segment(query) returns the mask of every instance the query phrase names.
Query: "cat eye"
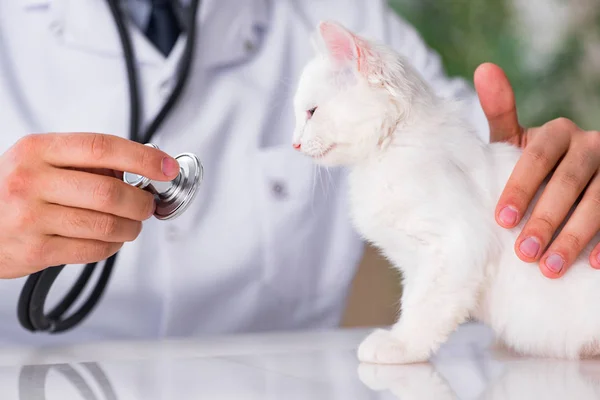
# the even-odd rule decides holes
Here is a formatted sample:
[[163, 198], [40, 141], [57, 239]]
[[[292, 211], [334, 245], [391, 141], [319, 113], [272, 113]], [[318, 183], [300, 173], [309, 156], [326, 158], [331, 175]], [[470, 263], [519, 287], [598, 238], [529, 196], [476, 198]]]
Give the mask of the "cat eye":
[[318, 107], [315, 107], [309, 110], [307, 110], [307, 118], [310, 119], [313, 115], [317, 108]]

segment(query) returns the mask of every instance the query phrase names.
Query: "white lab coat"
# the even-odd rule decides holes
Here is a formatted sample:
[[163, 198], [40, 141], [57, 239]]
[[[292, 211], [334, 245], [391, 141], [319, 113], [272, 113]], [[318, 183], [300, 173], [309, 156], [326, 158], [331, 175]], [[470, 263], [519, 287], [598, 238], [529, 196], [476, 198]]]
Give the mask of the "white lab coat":
[[[204, 0], [199, 17], [199, 36], [189, 82], [178, 107], [152, 141], [173, 156], [181, 152], [196, 152], [205, 166], [205, 179], [197, 199], [183, 216], [172, 221], [148, 220], [139, 238], [122, 249], [107, 291], [92, 315], [73, 331], [56, 336], [26, 333], [17, 322], [15, 305], [25, 278], [0, 281], [0, 344], [39, 344], [111, 339], [153, 339], [168, 336], [188, 336], [229, 332], [326, 328], [339, 323], [350, 283], [362, 254], [362, 245], [347, 217], [343, 173], [321, 171], [320, 179], [311, 161], [292, 151], [291, 136], [294, 125], [291, 100], [298, 75], [312, 53], [309, 37], [319, 20], [334, 18], [358, 32], [387, 42], [406, 55], [441, 94], [471, 98], [473, 120], [486, 138], [489, 130], [473, 91], [464, 81], [445, 77], [439, 57], [425, 47], [415, 30], [390, 11], [382, 0]], [[102, 0], [4, 0], [0, 2], [0, 152], [4, 152], [21, 137], [31, 132], [92, 131], [127, 136], [129, 119], [127, 85], [120, 41], [107, 5]], [[137, 53], [146, 123], [152, 118], [173, 87], [175, 66], [185, 44], [182, 37], [166, 60], [132, 24], [133, 43]], [[52, 302], [67, 291], [81, 268], [72, 265], [58, 278], [50, 297]]]

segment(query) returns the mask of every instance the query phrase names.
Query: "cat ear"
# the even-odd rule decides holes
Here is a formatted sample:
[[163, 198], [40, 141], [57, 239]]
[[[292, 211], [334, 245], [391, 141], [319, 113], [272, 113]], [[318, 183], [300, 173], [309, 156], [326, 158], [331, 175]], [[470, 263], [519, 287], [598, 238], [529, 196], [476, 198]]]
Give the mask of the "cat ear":
[[323, 21], [319, 23], [318, 30], [328, 54], [335, 63], [339, 66], [349, 63], [355, 63], [357, 67], [360, 67], [361, 50], [354, 35], [340, 24], [332, 21]]

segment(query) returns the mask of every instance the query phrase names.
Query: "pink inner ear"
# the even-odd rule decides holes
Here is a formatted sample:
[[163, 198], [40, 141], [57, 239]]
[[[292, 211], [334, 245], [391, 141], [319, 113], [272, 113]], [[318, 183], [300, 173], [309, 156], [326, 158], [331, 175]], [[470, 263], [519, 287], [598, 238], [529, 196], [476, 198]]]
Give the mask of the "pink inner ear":
[[359, 55], [358, 50], [353, 35], [338, 24], [331, 22], [322, 22], [319, 26], [320, 33], [330, 54], [336, 62], [343, 62], [357, 60]]

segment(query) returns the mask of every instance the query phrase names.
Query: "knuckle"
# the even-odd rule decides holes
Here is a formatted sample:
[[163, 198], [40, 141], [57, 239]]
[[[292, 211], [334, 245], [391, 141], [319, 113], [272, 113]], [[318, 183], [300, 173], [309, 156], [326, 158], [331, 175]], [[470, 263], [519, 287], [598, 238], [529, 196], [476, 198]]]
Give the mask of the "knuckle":
[[573, 190], [578, 191], [582, 188], [582, 178], [572, 171], [565, 171], [560, 174], [558, 178], [561, 185]]
[[89, 141], [89, 151], [93, 159], [98, 160], [104, 159], [110, 151], [110, 142], [106, 135], [98, 134], [94, 134]]
[[102, 179], [100, 183], [96, 187], [94, 193], [94, 197], [97, 203], [103, 208], [110, 207], [118, 202], [119, 194], [119, 188], [116, 181], [111, 179]]
[[546, 149], [541, 146], [529, 146], [524, 149], [526, 155], [533, 160], [533, 162], [539, 165], [545, 169], [550, 169], [553, 165], [549, 156]]
[[531, 220], [531, 226], [537, 231], [541, 231], [547, 236], [551, 236], [556, 229], [556, 224], [550, 215], [544, 214], [534, 216]]
[[575, 234], [570, 232], [564, 232], [560, 235], [560, 239], [564, 246], [564, 247], [570, 251], [578, 251], [583, 248], [583, 242], [582, 238]]
[[77, 210], [73, 210], [67, 217], [63, 219], [67, 231], [76, 234], [73, 236], [77, 236], [83, 232], [93, 231], [95, 222], [92, 216], [86, 212], [81, 212]]
[[138, 162], [141, 169], [145, 170], [149, 170], [153, 165], [153, 161], [155, 158], [153, 154], [154, 149], [148, 146], [144, 146], [140, 148], [139, 152], [136, 157]]
[[589, 199], [591, 202], [594, 208], [594, 212], [596, 213], [600, 213], [600, 191], [594, 191], [589, 197]]
[[2, 187], [2, 191], [5, 199], [20, 199], [25, 198], [28, 194], [32, 185], [33, 175], [28, 169], [19, 165], [12, 169], [5, 178]]
[[569, 132], [579, 128], [577, 126], [573, 121], [565, 117], [559, 117], [549, 122], [548, 125], [555, 129], [559, 129], [557, 130], [562, 131]]
[[505, 196], [506, 202], [510, 202], [519, 208], [523, 207], [529, 197], [529, 194], [522, 185], [518, 184], [519, 183], [514, 183], [508, 187]]
[[104, 237], [111, 237], [115, 235], [119, 230], [119, 224], [117, 218], [110, 215], [103, 215], [96, 218], [94, 230], [99, 233]]
[[37, 150], [43, 136], [42, 134], [29, 134], [19, 139], [12, 148], [13, 153], [20, 159], [30, 156]]
[[597, 156], [600, 152], [600, 132], [596, 131], [591, 131], [586, 133], [584, 142], [585, 150]]
[[12, 214], [12, 228], [17, 232], [21, 233], [25, 231], [30, 229], [34, 226], [37, 219], [37, 216], [33, 209], [29, 207], [15, 207]]
[[102, 260], [105, 249], [109, 244], [107, 243], [92, 241], [94, 242], [88, 242], [77, 247], [74, 251], [74, 257], [77, 263], [82, 263], [97, 262]]
[[86, 185], [85, 178], [78, 174], [70, 174], [72, 173], [62, 174], [56, 174], [56, 184], [57, 185], [53, 186], [54, 190], [70, 190], [74, 192], [80, 192], [86, 189]]
[[40, 238], [33, 239], [29, 244], [27, 249], [24, 253], [24, 261], [27, 265], [32, 266], [37, 266], [43, 263], [47, 256], [48, 250], [47, 248], [48, 240], [42, 237], [38, 237]]
[[63, 219], [63, 220], [68, 227], [74, 229], [76, 231], [86, 226], [88, 221], [86, 221], [86, 219], [83, 214], [76, 212], [72, 212], [69, 216]]

